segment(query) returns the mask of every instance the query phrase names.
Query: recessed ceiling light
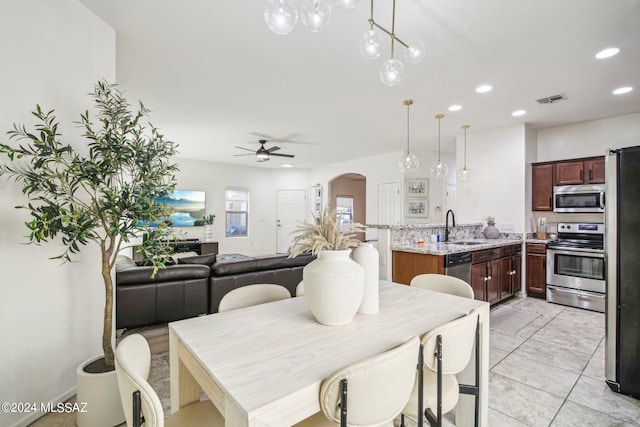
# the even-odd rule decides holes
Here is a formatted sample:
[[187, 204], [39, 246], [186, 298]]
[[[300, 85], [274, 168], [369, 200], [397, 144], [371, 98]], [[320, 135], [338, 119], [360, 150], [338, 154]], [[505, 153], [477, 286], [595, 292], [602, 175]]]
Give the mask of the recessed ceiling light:
[[618, 48], [608, 48], [598, 52], [595, 56], [595, 58], [599, 59], [603, 59], [608, 58], [617, 54], [621, 50]]
[[293, 167], [293, 164], [291, 163], [283, 163], [282, 162], [281, 167], [289, 168]]
[[462, 109], [462, 106], [460, 105], [452, 105], [447, 109], [450, 111], [458, 111]]
[[481, 93], [485, 93], [490, 91], [493, 89], [492, 86], [488, 85], [482, 85], [476, 88], [476, 92]]
[[632, 91], [634, 89], [631, 87], [622, 87], [615, 89], [612, 93], [616, 95], [624, 94]]
[[512, 112], [512, 116], [521, 116], [526, 114], [526, 111], [524, 110], [517, 110]]

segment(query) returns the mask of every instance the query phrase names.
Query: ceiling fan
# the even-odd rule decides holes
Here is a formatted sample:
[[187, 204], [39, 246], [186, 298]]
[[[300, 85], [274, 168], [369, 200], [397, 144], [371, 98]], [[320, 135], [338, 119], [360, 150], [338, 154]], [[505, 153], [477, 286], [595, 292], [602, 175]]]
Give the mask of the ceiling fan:
[[270, 148], [265, 148], [265, 144], [270, 141], [262, 139], [258, 141], [260, 144], [260, 148], [256, 151], [238, 146], [234, 146], [236, 148], [249, 151], [253, 154], [237, 154], [233, 156], [241, 156], [254, 155], [258, 160], [256, 161], [261, 162], [268, 161], [270, 158], [270, 156], [276, 156], [281, 157], [294, 158], [295, 156], [291, 154], [277, 153], [274, 152], [281, 149], [277, 145]]

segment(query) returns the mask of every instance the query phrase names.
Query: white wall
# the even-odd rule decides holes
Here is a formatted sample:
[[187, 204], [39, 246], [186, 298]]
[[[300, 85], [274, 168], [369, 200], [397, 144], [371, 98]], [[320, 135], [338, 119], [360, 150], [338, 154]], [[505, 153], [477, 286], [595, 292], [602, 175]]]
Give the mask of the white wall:
[[[241, 253], [247, 255], [262, 255], [276, 252], [277, 190], [304, 190], [308, 193], [311, 185], [309, 170], [289, 169], [273, 169], [217, 163], [186, 159], [177, 159], [180, 170], [177, 174], [177, 188], [191, 190], [206, 190], [206, 214], [215, 214], [214, 229], [214, 239], [219, 242], [219, 253]], [[248, 237], [225, 237], [225, 187], [247, 188], [249, 192], [249, 214]], [[189, 237], [203, 239], [204, 227], [194, 227], [192, 228], [178, 228]]]
[[536, 162], [550, 161], [604, 155], [607, 148], [619, 148], [640, 145], [640, 113], [604, 119], [541, 130], [537, 131], [537, 157]]
[[[0, 177], [0, 269], [2, 273], [0, 307], [0, 343], [0, 402], [45, 402], [62, 400], [75, 393], [75, 371], [80, 362], [101, 353], [102, 315], [104, 304], [104, 289], [100, 271], [100, 261], [98, 248], [89, 248], [76, 258], [79, 262], [61, 266], [59, 261], [47, 259], [61, 253], [62, 247], [55, 242], [41, 246], [25, 245], [28, 230], [23, 223], [28, 219], [26, 212], [12, 208], [25, 202], [19, 186]], [[6, 142], [6, 133], [14, 122], [34, 124], [30, 113], [38, 102], [45, 109], [55, 108], [65, 141], [78, 145], [80, 132], [74, 123], [91, 104], [87, 94], [98, 79], [115, 80], [115, 32], [75, 0], [59, 0], [54, 2], [30, 0], [4, 0], [0, 17], [0, 56], [2, 60], [2, 77], [0, 84], [0, 141]], [[0, 412], [0, 426], [25, 425], [34, 419], [29, 414]]]
[[[523, 232], [525, 227], [524, 211], [525, 205], [525, 125], [515, 125], [495, 129], [475, 132], [471, 130], [467, 130], [467, 166], [471, 172], [471, 180], [457, 184], [457, 204], [456, 221], [462, 223], [483, 221], [486, 216], [494, 216], [498, 227], [502, 224], [512, 226], [515, 232]], [[464, 153], [464, 137], [459, 135], [456, 142], [456, 153]], [[463, 167], [463, 156], [459, 155], [457, 168]]]

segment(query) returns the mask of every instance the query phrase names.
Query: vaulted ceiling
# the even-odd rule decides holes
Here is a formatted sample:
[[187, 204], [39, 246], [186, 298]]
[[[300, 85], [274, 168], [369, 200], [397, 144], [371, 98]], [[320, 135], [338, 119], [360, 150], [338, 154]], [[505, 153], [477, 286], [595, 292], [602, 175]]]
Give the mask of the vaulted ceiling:
[[[462, 124], [470, 124], [469, 135], [476, 131], [526, 122], [537, 129], [639, 112], [640, 106], [640, 0], [398, 0], [396, 8], [396, 35], [403, 40], [422, 39], [428, 52], [424, 61], [416, 65], [405, 64], [405, 79], [393, 88], [380, 83], [379, 67], [389, 56], [389, 38], [384, 55], [374, 62], [360, 56], [358, 41], [367, 28], [371, 2], [362, 0], [356, 10], [347, 13], [333, 7], [332, 21], [324, 33], [311, 33], [300, 21], [292, 33], [282, 37], [268, 30], [263, 15], [266, 1], [178, 0], [80, 0], [117, 30], [117, 80], [132, 101], [140, 99], [152, 110], [152, 122], [179, 144], [182, 157], [266, 167], [279, 167], [283, 157], [259, 164], [234, 146], [258, 149], [257, 139], [277, 139], [282, 152], [295, 154], [294, 167], [314, 167], [333, 162], [405, 149], [407, 136], [407, 111], [402, 101], [412, 98], [410, 135], [412, 147], [437, 150], [437, 113], [442, 113], [442, 150], [451, 151]], [[376, 0], [374, 14], [376, 21], [390, 28], [392, 1]], [[598, 51], [611, 46], [621, 49], [617, 56], [600, 60], [593, 57]], [[569, 99], [541, 106], [536, 99], [563, 93]], [[622, 85], [635, 87], [629, 94], [616, 96], [611, 92]], [[474, 91], [481, 83], [493, 86], [493, 90], [482, 95]], [[510, 114], [520, 108], [527, 114], [515, 118]], [[463, 109], [449, 113], [447, 108], [456, 103]], [[403, 60], [402, 47], [396, 46], [396, 58]], [[301, 9], [303, 0], [292, 0]]]

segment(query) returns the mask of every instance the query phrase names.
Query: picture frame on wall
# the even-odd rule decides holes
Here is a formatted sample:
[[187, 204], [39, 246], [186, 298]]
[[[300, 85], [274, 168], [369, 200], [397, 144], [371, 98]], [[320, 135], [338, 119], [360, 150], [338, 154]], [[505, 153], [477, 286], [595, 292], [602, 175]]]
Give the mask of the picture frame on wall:
[[405, 179], [405, 196], [415, 198], [428, 198], [429, 180], [425, 178], [420, 178], [418, 179]]
[[409, 199], [405, 199], [405, 217], [410, 218], [428, 218], [429, 214], [429, 199]]

